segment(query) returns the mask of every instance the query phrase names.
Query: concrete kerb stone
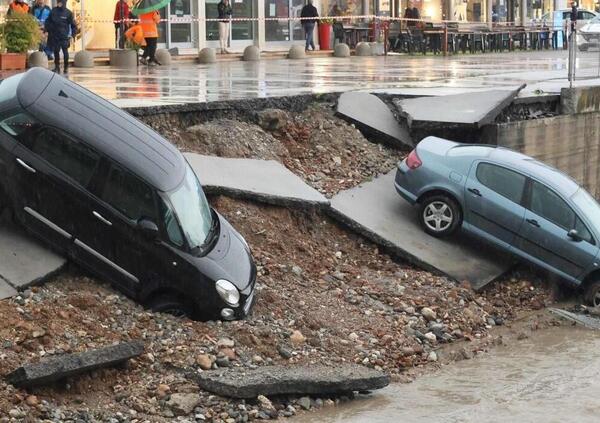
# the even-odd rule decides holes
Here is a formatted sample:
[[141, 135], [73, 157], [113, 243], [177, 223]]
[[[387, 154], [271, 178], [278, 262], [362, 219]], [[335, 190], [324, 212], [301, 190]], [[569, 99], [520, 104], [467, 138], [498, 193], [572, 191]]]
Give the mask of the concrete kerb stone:
[[214, 48], [210, 48], [208, 47], [200, 50], [198, 57], [198, 59], [199, 63], [203, 64], [207, 64], [216, 63], [217, 59], [216, 56], [216, 52]]
[[288, 58], [294, 60], [302, 59], [306, 58], [305, 47], [302, 45], [294, 45], [289, 49]]
[[256, 46], [250, 45], [252, 46], [247, 46], [244, 50], [242, 60], [251, 62], [254, 61], [259, 61], [261, 56], [260, 49]]
[[600, 86], [591, 86], [587, 87], [562, 88], [560, 98], [561, 112], [564, 114], [571, 114], [595, 112], [600, 111]]
[[172, 60], [171, 53], [166, 49], [158, 49], [156, 52], [155, 57], [158, 62], [162, 65], [163, 65], [167, 66], [171, 64]]
[[137, 52], [133, 50], [129, 49], [110, 49], [109, 52], [109, 57], [110, 65], [114, 67], [121, 68], [134, 68], [138, 66]]
[[88, 51], [83, 50], [78, 52], [77, 52], [74, 57], [74, 65], [75, 67], [86, 68], [93, 68], [94, 66], [94, 57], [92, 53]]
[[48, 68], [48, 59], [45, 53], [43, 52], [38, 51], [31, 53], [28, 57], [27, 62], [27, 66], [28, 68], [39, 67]]
[[333, 56], [336, 57], [341, 58], [345, 58], [350, 57], [350, 49], [348, 45], [344, 43], [339, 43], [335, 45], [334, 50]]
[[356, 56], [361, 56], [365, 57], [368, 56], [372, 56], [373, 54], [372, 48], [370, 44], [366, 42], [359, 42], [356, 47], [355, 52]]

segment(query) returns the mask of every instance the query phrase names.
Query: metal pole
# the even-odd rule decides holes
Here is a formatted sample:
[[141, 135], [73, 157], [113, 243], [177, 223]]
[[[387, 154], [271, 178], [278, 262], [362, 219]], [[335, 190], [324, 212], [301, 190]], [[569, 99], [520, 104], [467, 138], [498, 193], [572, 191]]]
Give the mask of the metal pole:
[[80, 4], [81, 8], [80, 12], [81, 14], [81, 27], [80, 31], [82, 47], [82, 51], [85, 51], [85, 28], [84, 7], [84, 0], [80, 0]]

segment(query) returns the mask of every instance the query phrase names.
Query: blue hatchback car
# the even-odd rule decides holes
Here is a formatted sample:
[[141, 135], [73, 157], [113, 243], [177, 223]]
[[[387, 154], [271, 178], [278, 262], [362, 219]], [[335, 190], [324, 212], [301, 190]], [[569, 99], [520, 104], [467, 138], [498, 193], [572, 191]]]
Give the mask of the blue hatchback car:
[[563, 173], [526, 155], [504, 148], [485, 145], [462, 144], [435, 137], [427, 137], [398, 166], [395, 182], [396, 191], [410, 203], [417, 205], [420, 224], [428, 234], [438, 237], [449, 236], [460, 228], [552, 273], [573, 284], [585, 288], [585, 300], [592, 305], [600, 307], [600, 206], [588, 192]]

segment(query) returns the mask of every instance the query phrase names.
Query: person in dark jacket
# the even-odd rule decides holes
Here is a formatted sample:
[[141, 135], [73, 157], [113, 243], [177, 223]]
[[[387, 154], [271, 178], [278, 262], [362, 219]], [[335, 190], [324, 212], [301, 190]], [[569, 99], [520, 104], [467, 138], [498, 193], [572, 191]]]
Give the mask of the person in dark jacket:
[[118, 0], [115, 7], [114, 17], [115, 33], [115, 44], [116, 48], [124, 49], [125, 39], [124, 34], [128, 27], [128, 19], [130, 12], [129, 6], [126, 0]]
[[232, 9], [229, 0], [221, 0], [218, 5], [219, 30], [219, 34], [221, 53], [230, 53], [227, 49], [228, 45], [230, 21], [232, 17]]
[[30, 10], [31, 13], [37, 20], [43, 33], [42, 40], [39, 47], [39, 51], [43, 51], [47, 56], [49, 60], [54, 60], [53, 52], [54, 51], [47, 46], [47, 34], [45, 30], [45, 22], [49, 16], [51, 12], [50, 7], [46, 4], [48, 0], [36, 0], [34, 6]]
[[69, 54], [68, 49], [70, 45], [70, 38], [75, 36], [78, 31], [71, 11], [65, 7], [65, 0], [57, 0], [57, 6], [53, 8], [49, 16], [45, 22], [45, 28], [48, 34], [48, 46], [53, 49], [54, 53], [55, 66], [54, 71], [60, 73], [60, 52], [63, 51], [64, 65], [64, 72], [67, 73], [69, 65]]
[[317, 21], [315, 18], [319, 17], [316, 7], [312, 5], [312, 0], [308, 0], [308, 3], [302, 8], [301, 13], [302, 23], [305, 33], [305, 37], [306, 41], [305, 50], [308, 51], [310, 47], [314, 52], [315, 48], [313, 38], [313, 34], [315, 25]]

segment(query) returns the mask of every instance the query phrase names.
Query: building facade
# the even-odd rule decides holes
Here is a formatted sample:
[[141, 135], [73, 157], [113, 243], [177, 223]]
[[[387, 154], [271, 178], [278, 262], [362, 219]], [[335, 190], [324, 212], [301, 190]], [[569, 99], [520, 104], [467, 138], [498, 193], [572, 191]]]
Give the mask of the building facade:
[[[513, 22], [517, 24], [528, 24], [531, 20], [539, 18], [550, 11], [567, 8], [567, 0], [313, 0], [320, 15], [355, 16], [372, 15], [402, 17], [408, 5], [418, 8], [422, 18], [434, 21], [446, 20], [470, 22]], [[294, 43], [303, 43], [304, 36], [300, 23], [289, 18], [299, 17], [306, 0], [231, 0], [234, 18], [250, 18], [250, 21], [233, 21], [231, 27], [231, 47], [238, 50], [250, 45], [256, 45], [265, 50], [277, 50], [286, 49]], [[165, 21], [160, 24], [160, 43], [162, 47], [178, 47], [184, 50], [218, 46], [218, 23], [209, 19], [216, 19], [218, 0], [172, 0], [168, 7], [161, 10], [161, 14]], [[78, 16], [82, 14], [86, 17], [85, 34], [85, 45], [91, 49], [107, 49], [115, 46], [115, 32], [113, 18], [116, 0], [67, 0], [67, 4]], [[582, 9], [598, 10], [598, 0], [580, 0]], [[0, 0], [0, 6], [5, 10], [10, 0]], [[367, 24], [367, 19], [361, 19], [362, 24]], [[56, 0], [46, 0], [50, 3]]]

